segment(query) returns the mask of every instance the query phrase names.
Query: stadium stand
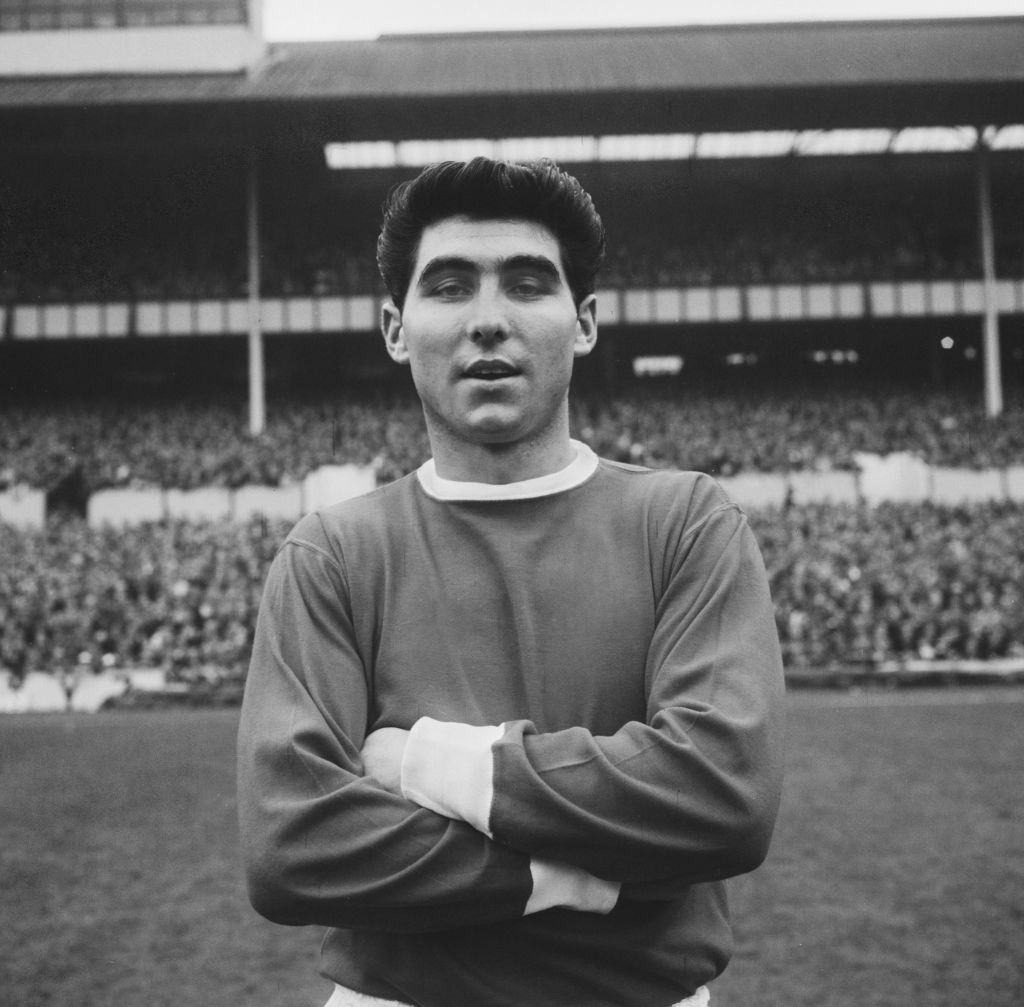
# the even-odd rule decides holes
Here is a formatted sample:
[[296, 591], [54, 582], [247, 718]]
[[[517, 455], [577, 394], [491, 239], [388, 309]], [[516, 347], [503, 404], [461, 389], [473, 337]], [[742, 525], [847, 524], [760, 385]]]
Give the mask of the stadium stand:
[[[771, 578], [779, 630], [788, 669], [875, 668], [889, 660], [1024, 659], [1024, 621], [1019, 594], [1024, 578], [1024, 507], [1006, 504], [947, 507], [924, 504], [835, 506], [811, 504], [751, 512]], [[0, 545], [7, 559], [0, 580], [0, 664], [17, 678], [41, 669], [68, 676], [109, 668], [159, 668], [175, 681], [230, 690], [246, 672], [252, 628], [266, 569], [290, 523], [257, 521], [246, 523], [153, 522], [123, 529], [93, 529], [81, 522], [63, 522], [38, 532], [18, 532], [0, 524]]]
[[[531, 130], [666, 134], [669, 129], [727, 137], [734, 131], [1011, 122], [1020, 115], [1024, 18], [894, 24], [607, 32], [251, 47], [243, 37], [248, 5], [229, 0], [0, 0], [0, 31], [44, 36], [50, 28], [93, 37], [106, 30], [152, 29], [238, 27], [230, 59], [103, 72], [102, 64], [66, 75], [0, 74], [0, 312], [0, 503], [49, 515], [38, 529], [0, 522], [0, 666], [17, 684], [43, 671], [68, 684], [103, 669], [163, 672], [193, 695], [237, 694], [264, 574], [311, 477], [342, 464], [386, 482], [414, 469], [429, 451], [409, 384], [383, 378], [369, 347], [382, 291], [372, 260], [381, 197], [410, 167], [327, 170], [324, 145], [342, 138], [397, 149], [395, 141], [457, 139], [491, 120], [513, 137]], [[787, 665], [791, 670], [914, 662], [1023, 661], [1024, 513], [1024, 199], [1019, 148], [990, 152], [996, 291], [1004, 338], [1006, 408], [993, 420], [982, 409], [979, 328], [985, 302], [978, 228], [978, 161], [969, 149], [897, 155], [895, 133], [873, 155], [612, 159], [566, 163], [594, 195], [612, 237], [600, 299], [607, 354], [588, 364], [573, 401], [573, 432], [606, 456], [643, 464], [701, 469], [720, 477], [748, 507], [770, 571]], [[269, 356], [267, 428], [247, 434], [243, 338], [248, 328], [247, 181], [258, 182], [260, 314]], [[115, 525], [81, 518], [102, 491], [137, 493], [149, 519]], [[633, 358], [653, 352], [687, 358], [681, 377], [632, 382]], [[885, 464], [916, 464], [901, 503], [870, 492], [865, 457], [885, 484]]]
[[[969, 168], [930, 155], [897, 164], [871, 158], [858, 159], [858, 185], [853, 188], [835, 166], [760, 166], [758, 175], [741, 162], [694, 169], [662, 164], [571, 166], [594, 192], [612, 238], [602, 283], [613, 289], [975, 279], [981, 272]], [[244, 214], [237, 163], [227, 160], [170, 164], [143, 159], [135, 163], [92, 161], [73, 177], [62, 166], [34, 164], [31, 182], [7, 180], [9, 226], [0, 237], [0, 296], [10, 304], [244, 297], [246, 293]], [[260, 259], [262, 293], [273, 297], [377, 295], [382, 291], [374, 266], [377, 206], [387, 186], [403, 175], [377, 173], [348, 192], [329, 186], [312, 165], [269, 164]], [[1008, 156], [999, 166], [996, 195], [1001, 224], [995, 256], [999, 276], [1024, 278], [1024, 196], [1013, 182], [1020, 158]]]
[[36, 669], [69, 674], [82, 665], [98, 670], [109, 666], [164, 668], [182, 680], [205, 673], [239, 675], [247, 662], [250, 635], [266, 568], [280, 540], [263, 523], [210, 525], [181, 522], [167, 525], [151, 523], [128, 529], [97, 531], [78, 521], [55, 525], [41, 533], [17, 533], [0, 525], [6, 564], [2, 576], [0, 663], [18, 678]]
[[983, 659], [1024, 656], [1024, 620], [1019, 595], [1024, 558], [1021, 549], [1024, 513], [1018, 504], [958, 508], [903, 504], [866, 508], [811, 505], [755, 516], [754, 523], [771, 574], [780, 636], [789, 667], [826, 667], [831, 664], [878, 664], [892, 658]]
[[[769, 567], [788, 667], [799, 669], [854, 665], [875, 669], [886, 661], [1022, 658], [1024, 646], [1018, 591], [1024, 579], [1024, 508], [1021, 503], [831, 505], [791, 502], [749, 510]], [[54, 521], [37, 532], [1, 526], [3, 553], [9, 558], [0, 586], [0, 663], [17, 677], [42, 667], [80, 675], [109, 666], [162, 668], [175, 681], [206, 689], [229, 688], [245, 670], [252, 623], [267, 563], [291, 521], [178, 521], [161, 518], [127, 526], [90, 527], [80, 520]], [[417, 466], [428, 452], [415, 399], [407, 389], [361, 389], [343, 401], [294, 399], [275, 408], [265, 437], [252, 441], [244, 432], [243, 403], [204, 405], [175, 400], [127, 409], [124, 402], [3, 406], [0, 438], [7, 482], [30, 479], [49, 487], [74, 465], [89, 486], [239, 487], [249, 483], [292, 484], [322, 464], [344, 462], [373, 467], [382, 481], [394, 478]], [[1024, 424], [1017, 409], [993, 425], [962, 395], [897, 394], [891, 388], [842, 394], [694, 390], [640, 383], [612, 398], [585, 392], [573, 398], [573, 431], [606, 456], [637, 463], [698, 468], [725, 478], [741, 473], [853, 468], [855, 452], [912, 450], [943, 464], [1024, 463]]]
[[[0, 407], [0, 490], [22, 485], [49, 491], [77, 473], [87, 493], [111, 487], [181, 489], [294, 485], [323, 465], [346, 464], [375, 468], [384, 482], [415, 469], [429, 454], [417, 401], [407, 388], [382, 386], [276, 398], [264, 434], [254, 439], [246, 434], [244, 403], [182, 398], [133, 403], [120, 398], [5, 401]], [[747, 473], [856, 471], [859, 452], [881, 456], [908, 451], [932, 466], [968, 470], [1005, 469], [1024, 464], [1024, 412], [1017, 400], [996, 421], [987, 419], [976, 397], [964, 392], [931, 393], [904, 388], [830, 388], [824, 377], [816, 387], [757, 389], [735, 382], [731, 389], [672, 384], [630, 385], [613, 395], [584, 390], [573, 399], [574, 433], [605, 456], [654, 466], [696, 469], [722, 478]]]

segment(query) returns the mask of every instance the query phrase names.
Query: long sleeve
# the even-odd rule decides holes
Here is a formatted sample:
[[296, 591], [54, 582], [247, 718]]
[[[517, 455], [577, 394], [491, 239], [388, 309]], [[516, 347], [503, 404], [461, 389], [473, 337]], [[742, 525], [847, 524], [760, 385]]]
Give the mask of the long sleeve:
[[272, 566], [261, 607], [239, 732], [239, 807], [242, 847], [252, 903], [260, 913], [278, 923], [326, 925], [400, 932], [427, 931], [517, 918], [552, 905], [580, 900], [579, 908], [608, 911], [617, 892], [597, 891], [583, 871], [548, 871], [543, 864], [490, 840], [470, 827], [420, 808], [362, 775], [360, 752], [370, 710], [369, 674], [356, 648], [344, 574], [336, 559], [314, 542], [297, 539], [285, 545]]
[[574, 864], [599, 876], [625, 883], [626, 896], [649, 897], [663, 884], [667, 894], [686, 884], [720, 879], [754, 869], [766, 853], [780, 798], [782, 751], [781, 727], [782, 669], [766, 575], [757, 546], [741, 511], [721, 502], [687, 526], [663, 534], [655, 628], [645, 668], [646, 722], [630, 721], [612, 735], [596, 736], [582, 726], [540, 734], [529, 720], [507, 721], [496, 741], [484, 729], [424, 720], [413, 727], [403, 769], [403, 791], [418, 803], [467, 822], [485, 834], [517, 850]]
[[[587, 1004], [672, 1003], [722, 972], [732, 945], [722, 882], [692, 883], [750, 869], [763, 851], [778, 797], [780, 668], [763, 567], [743, 519], [712, 481], [691, 473], [657, 472], [602, 462], [590, 479], [535, 499], [436, 500], [411, 476], [302, 520], [272, 567], [261, 608], [239, 736], [239, 802], [244, 857], [254, 906], [278, 923], [327, 925], [320, 966], [337, 984], [381, 997], [419, 1003]], [[367, 733], [382, 728], [409, 730], [398, 796], [368, 777], [361, 756]]]

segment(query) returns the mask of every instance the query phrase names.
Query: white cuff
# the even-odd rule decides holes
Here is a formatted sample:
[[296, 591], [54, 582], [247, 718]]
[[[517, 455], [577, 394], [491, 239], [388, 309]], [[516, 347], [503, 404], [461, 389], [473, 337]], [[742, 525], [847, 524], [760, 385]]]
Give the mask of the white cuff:
[[581, 869], [559, 862], [534, 858], [530, 866], [533, 883], [533, 890], [523, 915], [528, 915], [548, 908], [559, 907], [605, 915], [615, 907], [620, 891], [620, 884], [598, 878]]
[[493, 794], [493, 763], [492, 746], [504, 733], [503, 725], [478, 727], [457, 723], [444, 723], [422, 716], [413, 726], [408, 737], [401, 768], [401, 787], [403, 796], [423, 807], [448, 817], [466, 822], [491, 837], [489, 824]]

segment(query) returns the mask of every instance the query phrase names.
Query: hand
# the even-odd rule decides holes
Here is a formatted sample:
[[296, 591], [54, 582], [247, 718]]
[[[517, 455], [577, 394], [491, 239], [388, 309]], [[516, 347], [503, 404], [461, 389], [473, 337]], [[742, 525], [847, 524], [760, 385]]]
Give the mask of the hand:
[[401, 767], [409, 732], [400, 728], [386, 727], [372, 732], [365, 738], [361, 753], [365, 775], [372, 778], [393, 793], [401, 795]]

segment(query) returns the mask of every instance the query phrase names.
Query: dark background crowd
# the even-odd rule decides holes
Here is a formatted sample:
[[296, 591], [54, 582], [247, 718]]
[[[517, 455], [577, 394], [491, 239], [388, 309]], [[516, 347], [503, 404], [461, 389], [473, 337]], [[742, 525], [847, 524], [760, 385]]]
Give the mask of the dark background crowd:
[[[971, 278], [981, 274], [973, 160], [934, 156], [858, 157], [854, 185], [847, 158], [763, 159], [729, 162], [665, 162], [569, 165], [594, 197], [609, 232], [609, 255], [601, 283], [611, 287], [698, 286], [728, 284]], [[49, 161], [0, 167], [0, 303], [28, 303], [245, 297], [247, 288], [245, 164], [229, 157], [183, 160], [167, 155], [158, 160], [84, 160], [73, 167]], [[410, 171], [324, 172], [322, 159], [292, 154], [265, 162], [260, 205], [260, 282], [264, 296], [351, 295], [381, 292], [373, 257], [383, 193]], [[993, 203], [999, 220], [995, 248], [997, 273], [1014, 279], [1024, 275], [1024, 196], [1019, 185], [1020, 156], [1006, 153], [993, 161]]]

